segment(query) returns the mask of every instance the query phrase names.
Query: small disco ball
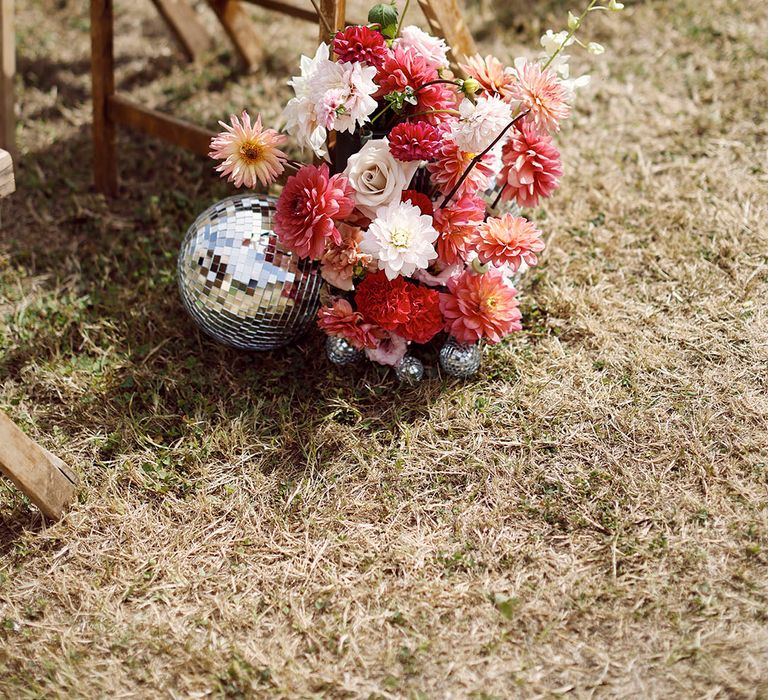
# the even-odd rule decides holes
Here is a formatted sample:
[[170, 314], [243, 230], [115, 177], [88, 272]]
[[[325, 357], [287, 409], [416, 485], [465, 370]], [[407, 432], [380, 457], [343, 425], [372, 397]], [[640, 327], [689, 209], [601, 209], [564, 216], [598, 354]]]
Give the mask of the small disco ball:
[[424, 375], [424, 368], [422, 362], [416, 357], [409, 355], [405, 355], [394, 367], [394, 371], [397, 378], [401, 383], [412, 384], [416, 384], [421, 381]]
[[363, 351], [359, 350], [350, 344], [346, 339], [338, 337], [328, 336], [325, 343], [326, 355], [330, 362], [338, 366], [342, 366], [355, 363], [362, 359], [364, 355]]
[[183, 303], [192, 318], [203, 331], [221, 343], [245, 350], [271, 350], [287, 345], [307, 329], [316, 316], [322, 282], [317, 264], [309, 260], [302, 260], [282, 247], [273, 229], [276, 199], [266, 195], [250, 194], [230, 197], [215, 204], [200, 215], [189, 229], [182, 243], [178, 261], [178, 283]]
[[482, 351], [478, 344], [466, 345], [461, 343], [451, 336], [446, 341], [439, 353], [439, 361], [442, 368], [449, 376], [460, 378], [467, 378], [474, 375], [480, 367]]

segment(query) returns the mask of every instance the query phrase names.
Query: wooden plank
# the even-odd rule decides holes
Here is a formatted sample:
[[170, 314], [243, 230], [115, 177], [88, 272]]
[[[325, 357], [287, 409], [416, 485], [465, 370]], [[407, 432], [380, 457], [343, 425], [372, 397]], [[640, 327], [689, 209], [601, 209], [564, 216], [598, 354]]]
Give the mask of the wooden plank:
[[113, 95], [108, 102], [108, 111], [110, 118], [113, 122], [142, 132], [191, 151], [199, 155], [208, 156], [210, 141], [215, 134], [214, 132], [155, 110], [144, 107], [118, 95]]
[[451, 49], [449, 56], [452, 64], [456, 67], [478, 52], [476, 45], [457, 0], [418, 0], [420, 6], [433, 34], [445, 39]]
[[111, 197], [117, 195], [117, 168], [115, 138], [115, 126], [107, 111], [108, 102], [114, 93], [113, 16], [113, 0], [91, 0], [91, 60], [93, 115], [94, 169], [94, 180], [97, 190]]
[[47, 517], [55, 520], [60, 518], [66, 506], [75, 495], [78, 482], [76, 475], [70, 470], [64, 462], [37, 444], [23, 433], [4, 413], [0, 412], [0, 471], [12, 481], [43, 513]]
[[261, 63], [263, 56], [263, 49], [261, 41], [256, 32], [249, 16], [237, 0], [209, 0], [210, 5], [216, 14], [225, 31], [234, 45], [247, 71], [255, 71]]
[[13, 162], [11, 154], [4, 150], [0, 150], [0, 197], [5, 197], [11, 194], [15, 191], [15, 180]]
[[0, 61], [2, 65], [2, 74], [0, 78], [0, 147], [12, 153], [16, 153], [15, 134], [14, 89], [15, 61], [14, 0], [0, 0]]
[[319, 19], [317, 13], [311, 10], [299, 7], [276, 0], [241, 0], [243, 2], [281, 13], [286, 15], [291, 16], [314, 23], [318, 23]]
[[158, 11], [163, 18], [187, 57], [193, 61], [199, 60], [205, 54], [210, 51], [213, 45], [212, 39], [198, 19], [194, 10], [186, 0], [152, 0]]
[[[319, 6], [321, 15], [325, 18], [329, 25], [336, 31], [343, 29], [345, 25], [346, 9], [346, 0], [319, 0]], [[319, 22], [319, 40], [328, 43], [331, 39], [326, 28], [324, 22]]]

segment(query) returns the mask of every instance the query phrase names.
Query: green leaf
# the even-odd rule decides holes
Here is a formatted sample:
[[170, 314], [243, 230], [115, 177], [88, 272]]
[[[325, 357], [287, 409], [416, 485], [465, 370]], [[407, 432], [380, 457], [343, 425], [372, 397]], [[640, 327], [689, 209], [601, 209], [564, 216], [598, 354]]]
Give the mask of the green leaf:
[[520, 601], [517, 597], [509, 597], [505, 595], [496, 593], [492, 597], [493, 604], [502, 616], [509, 620], [513, 617], [516, 610], [519, 607]]
[[368, 17], [368, 22], [372, 24], [378, 24], [383, 35], [389, 38], [394, 38], [397, 29], [398, 19], [398, 10], [394, 5], [381, 3], [373, 6], [369, 12]]

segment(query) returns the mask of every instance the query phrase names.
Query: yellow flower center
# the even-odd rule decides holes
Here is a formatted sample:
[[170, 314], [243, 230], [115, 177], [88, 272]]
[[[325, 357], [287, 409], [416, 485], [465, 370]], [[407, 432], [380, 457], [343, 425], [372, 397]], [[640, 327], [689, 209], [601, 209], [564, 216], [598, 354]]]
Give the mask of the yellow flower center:
[[481, 307], [483, 311], [488, 310], [493, 310], [497, 305], [498, 301], [495, 296], [489, 296], [481, 301]]
[[249, 163], [255, 163], [262, 160], [264, 151], [262, 145], [255, 141], [245, 141], [240, 147], [239, 151], [242, 158]]
[[406, 229], [394, 229], [391, 234], [390, 240], [392, 245], [397, 248], [406, 248], [410, 245], [411, 239], [411, 232]]

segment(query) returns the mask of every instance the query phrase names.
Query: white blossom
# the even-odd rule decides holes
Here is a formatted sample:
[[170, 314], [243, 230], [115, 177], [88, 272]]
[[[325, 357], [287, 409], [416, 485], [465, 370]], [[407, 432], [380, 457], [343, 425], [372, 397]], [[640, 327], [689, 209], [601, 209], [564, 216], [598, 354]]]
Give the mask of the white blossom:
[[481, 97], [475, 102], [465, 98], [459, 106], [460, 118], [451, 124], [450, 137], [462, 151], [470, 153], [477, 153], [486, 149], [510, 122], [512, 118], [510, 105], [496, 96], [491, 97]]

